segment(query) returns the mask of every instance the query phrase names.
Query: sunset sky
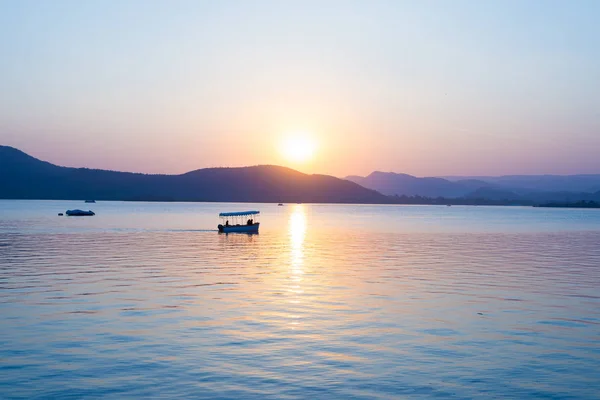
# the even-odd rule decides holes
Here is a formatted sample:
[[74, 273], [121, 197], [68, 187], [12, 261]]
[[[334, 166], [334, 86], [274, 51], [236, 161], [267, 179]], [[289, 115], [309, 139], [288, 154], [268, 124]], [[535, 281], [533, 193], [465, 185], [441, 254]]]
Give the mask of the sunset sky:
[[178, 173], [203, 167], [281, 164], [304, 171], [336, 175], [367, 174], [376, 169], [419, 175], [467, 175], [600, 173], [600, 1], [248, 1], [34, 1], [0, 0], [0, 142], [56, 164], [155, 173]]

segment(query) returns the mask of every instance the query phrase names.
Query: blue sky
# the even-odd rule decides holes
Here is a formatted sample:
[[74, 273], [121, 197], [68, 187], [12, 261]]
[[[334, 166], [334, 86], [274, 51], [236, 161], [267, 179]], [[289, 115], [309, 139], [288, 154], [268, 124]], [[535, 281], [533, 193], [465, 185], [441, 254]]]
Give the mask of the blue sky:
[[[300, 170], [338, 175], [365, 174], [375, 169], [425, 175], [490, 175], [524, 173], [600, 173], [600, 23], [600, 2], [594, 1], [126, 1], [0, 1], [0, 144], [11, 145], [57, 164], [149, 172], [179, 172], [207, 166], [233, 166], [269, 163], [289, 165]], [[277, 152], [277, 144], [291, 132], [305, 132], [318, 144], [315, 157], [303, 164], [292, 164]]]

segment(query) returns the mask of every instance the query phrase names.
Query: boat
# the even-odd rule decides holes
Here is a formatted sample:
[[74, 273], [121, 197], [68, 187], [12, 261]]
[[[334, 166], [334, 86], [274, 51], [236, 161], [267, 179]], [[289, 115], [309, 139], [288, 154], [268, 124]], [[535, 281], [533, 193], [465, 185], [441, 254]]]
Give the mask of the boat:
[[66, 213], [67, 216], [94, 216], [95, 214], [94, 212], [90, 210], [86, 211], [77, 209], [73, 210], [67, 210]]
[[278, 206], [283, 206], [283, 203], [279, 203]]
[[96, 201], [94, 200], [85, 200], [85, 203], [96, 203]]
[[221, 233], [258, 233], [260, 223], [256, 221], [260, 212], [258, 211], [243, 211], [239, 212], [228, 212], [220, 213], [219, 216], [221, 220], [221, 224], [218, 225], [218, 231]]

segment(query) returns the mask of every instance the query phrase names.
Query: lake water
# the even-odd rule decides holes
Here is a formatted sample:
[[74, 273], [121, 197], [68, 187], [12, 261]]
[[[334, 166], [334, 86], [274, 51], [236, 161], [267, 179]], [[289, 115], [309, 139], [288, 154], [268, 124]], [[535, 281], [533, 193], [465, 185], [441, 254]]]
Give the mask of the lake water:
[[[0, 201], [0, 398], [343, 398], [600, 398], [600, 210], [541, 209], [521, 207], [398, 206], [225, 204], [40, 201]], [[260, 235], [217, 234], [219, 211], [262, 210]], [[68, 208], [93, 209], [95, 217], [57, 217]]]

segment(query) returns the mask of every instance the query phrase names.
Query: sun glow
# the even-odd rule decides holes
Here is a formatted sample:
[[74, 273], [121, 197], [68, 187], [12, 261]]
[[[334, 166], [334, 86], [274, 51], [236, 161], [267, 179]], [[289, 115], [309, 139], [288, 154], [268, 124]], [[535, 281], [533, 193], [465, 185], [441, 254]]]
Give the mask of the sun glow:
[[300, 163], [306, 162], [313, 158], [316, 150], [316, 144], [309, 134], [303, 132], [299, 132], [290, 135], [281, 143], [281, 152], [285, 159], [291, 162]]

